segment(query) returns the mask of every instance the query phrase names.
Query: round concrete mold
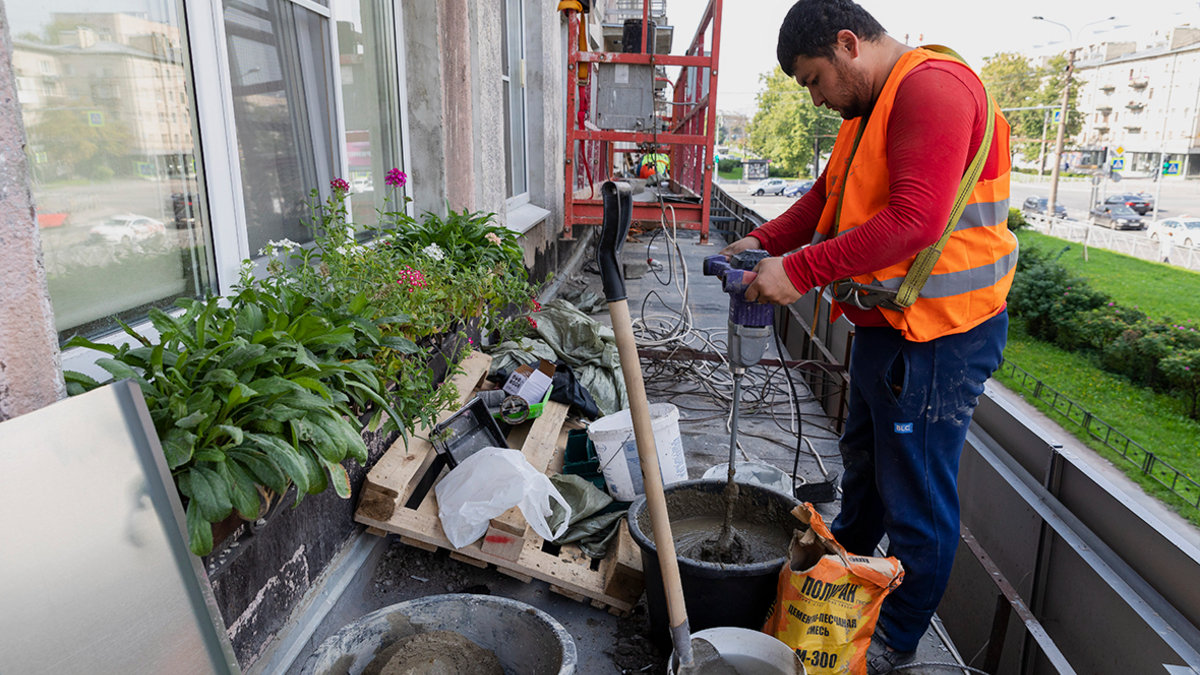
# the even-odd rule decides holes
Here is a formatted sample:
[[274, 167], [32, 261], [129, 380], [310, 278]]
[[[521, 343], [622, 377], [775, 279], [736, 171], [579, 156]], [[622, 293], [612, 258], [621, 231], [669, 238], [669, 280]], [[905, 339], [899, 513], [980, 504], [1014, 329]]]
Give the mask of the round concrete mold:
[[306, 661], [301, 675], [360, 675], [376, 655], [400, 639], [427, 632], [444, 630], [459, 633], [481, 647], [494, 651], [507, 675], [573, 675], [577, 659], [575, 644], [569, 633], [550, 615], [527, 604], [501, 597], [461, 594], [450, 594], [426, 597], [389, 606], [366, 615], [329, 637]]
[[[678, 556], [682, 586], [690, 627], [694, 632], [716, 627], [736, 627], [760, 630], [776, 594], [778, 575], [785, 562], [792, 531], [800, 524], [789, 512], [800, 503], [792, 497], [755, 484], [739, 482], [740, 494], [734, 515], [734, 527], [744, 534], [770, 525], [779, 529], [775, 543], [779, 555], [758, 556], [757, 561], [746, 564], [719, 564]], [[631, 536], [641, 549], [652, 638], [661, 646], [669, 646], [669, 625], [662, 579], [645, 499], [642, 495], [630, 507], [628, 517]], [[708, 517], [718, 524], [723, 516], [725, 480], [692, 480], [667, 487], [665, 492], [673, 529], [677, 522], [697, 517]], [[678, 544], [679, 533], [672, 531]]]

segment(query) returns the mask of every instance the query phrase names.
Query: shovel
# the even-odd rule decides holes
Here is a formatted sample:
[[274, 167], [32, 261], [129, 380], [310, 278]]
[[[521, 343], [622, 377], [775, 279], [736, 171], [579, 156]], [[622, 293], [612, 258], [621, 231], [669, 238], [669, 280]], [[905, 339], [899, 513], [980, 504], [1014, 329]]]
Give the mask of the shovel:
[[606, 181], [601, 188], [603, 200], [603, 222], [598, 249], [598, 264], [613, 326], [628, 397], [647, 501], [667, 602], [672, 641], [680, 675], [737, 675], [737, 671], [723, 659], [712, 644], [705, 640], [691, 638], [677, 561], [642, 374], [628, 306], [619, 254], [630, 228], [632, 212], [632, 192], [630, 184]]

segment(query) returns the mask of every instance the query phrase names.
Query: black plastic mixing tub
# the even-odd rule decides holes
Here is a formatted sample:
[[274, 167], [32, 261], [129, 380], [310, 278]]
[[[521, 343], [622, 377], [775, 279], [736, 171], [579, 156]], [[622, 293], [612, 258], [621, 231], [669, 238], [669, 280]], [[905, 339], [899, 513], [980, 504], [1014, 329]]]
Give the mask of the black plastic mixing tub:
[[[779, 573], [786, 560], [787, 550], [781, 550], [778, 558], [764, 562], [741, 565], [723, 565], [679, 557], [678, 561], [690, 628], [693, 633], [708, 628], [729, 626], [760, 630], [775, 597]], [[661, 574], [644, 494], [632, 503], [628, 515], [631, 536], [641, 548], [652, 639], [661, 647], [670, 649], [669, 622]], [[740, 496], [735, 513], [735, 523], [747, 517], [764, 517], [788, 530], [800, 524], [789, 512], [800, 503], [790, 496], [756, 485], [739, 483]], [[711, 504], [711, 511], [695, 512], [694, 506], [688, 516], [710, 516], [723, 518], [725, 480], [692, 480], [666, 487], [667, 506], [673, 522], [677, 518], [678, 508], [673, 508], [685, 491], [698, 491], [712, 496], [704, 501], [706, 509]]]

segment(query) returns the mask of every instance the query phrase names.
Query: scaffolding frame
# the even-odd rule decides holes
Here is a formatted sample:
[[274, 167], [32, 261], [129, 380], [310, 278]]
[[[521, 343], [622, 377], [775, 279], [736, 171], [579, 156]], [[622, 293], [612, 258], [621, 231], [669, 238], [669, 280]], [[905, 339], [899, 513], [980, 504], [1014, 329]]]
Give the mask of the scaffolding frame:
[[[614, 175], [614, 160], [619, 154], [640, 152], [639, 145], [649, 143], [667, 147], [671, 165], [667, 187], [671, 193], [682, 194], [699, 202], [673, 200], [669, 202], [674, 223], [679, 228], [699, 231], [702, 245], [708, 242], [717, 119], [716, 100], [723, 0], [710, 0], [685, 55], [679, 56], [649, 53], [653, 38], [649, 29], [652, 0], [642, 0], [642, 53], [627, 53], [580, 51], [581, 16], [578, 11], [568, 10], [568, 70], [563, 239], [573, 239], [575, 226], [602, 224], [602, 206], [597, 185]], [[620, 64], [681, 67], [665, 116], [667, 132], [645, 132], [599, 130], [588, 122], [579, 105], [589, 102], [593, 64]], [[633, 221], [659, 224], [666, 216], [666, 207], [658, 201], [634, 203]], [[706, 55], [705, 42], [711, 35], [711, 47]], [[634, 147], [615, 147], [620, 142]]]

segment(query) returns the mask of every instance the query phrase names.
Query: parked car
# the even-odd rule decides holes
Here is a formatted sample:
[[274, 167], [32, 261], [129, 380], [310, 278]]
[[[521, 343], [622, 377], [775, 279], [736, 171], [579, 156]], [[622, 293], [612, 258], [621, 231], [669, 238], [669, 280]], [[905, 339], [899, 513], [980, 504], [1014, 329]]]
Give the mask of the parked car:
[[1118, 230], [1141, 230], [1146, 228], [1145, 222], [1134, 210], [1123, 204], [1103, 205], [1091, 210], [1089, 220], [1092, 224], [1107, 227]]
[[[1025, 199], [1022, 205], [1022, 211], [1028, 213], [1045, 214], [1047, 209], [1048, 198], [1031, 196]], [[1055, 216], [1062, 218], [1067, 218], [1067, 211], [1063, 204], [1056, 202], [1055, 207]]]
[[803, 180], [788, 186], [783, 190], [783, 195], [789, 197], [799, 197], [809, 192], [815, 183], [815, 180]]
[[756, 196], [761, 196], [765, 194], [770, 194], [781, 195], [787, 187], [787, 181], [780, 178], [768, 178], [758, 183], [750, 188], [749, 192]]
[[174, 216], [174, 224], [177, 229], [184, 229], [194, 224], [197, 211], [196, 208], [199, 198], [196, 194], [188, 192], [188, 193], [177, 192], [172, 194], [172, 208]]
[[113, 244], [127, 244], [148, 239], [166, 233], [163, 222], [149, 217], [132, 214], [120, 214], [112, 217], [103, 223], [93, 226], [90, 230], [91, 235], [101, 238]]
[[1200, 242], [1200, 219], [1184, 218], [1160, 220], [1151, 230], [1150, 239], [1157, 241], [1164, 241], [1174, 245], [1179, 245], [1191, 248], [1195, 243]]
[[1153, 201], [1150, 196], [1142, 194], [1120, 194], [1107, 197], [1104, 201], [1105, 206], [1117, 205], [1122, 204], [1130, 208], [1135, 211], [1140, 215], [1145, 215], [1150, 211], [1154, 210]]

